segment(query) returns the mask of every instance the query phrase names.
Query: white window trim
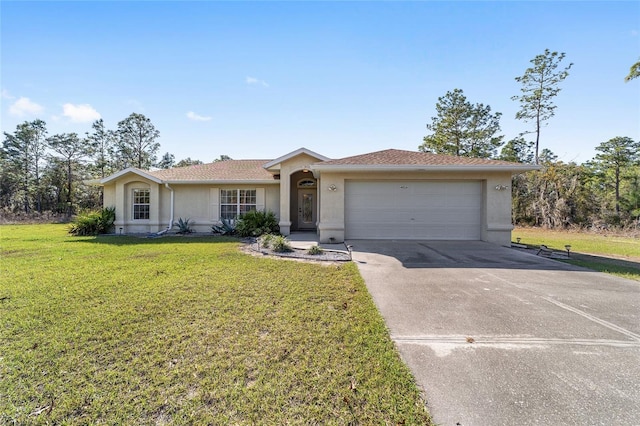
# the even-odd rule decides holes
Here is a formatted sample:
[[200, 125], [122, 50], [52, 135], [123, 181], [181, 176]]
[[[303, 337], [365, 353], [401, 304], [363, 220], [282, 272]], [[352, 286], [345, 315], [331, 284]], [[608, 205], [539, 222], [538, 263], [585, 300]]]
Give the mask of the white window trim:
[[[231, 219], [226, 219], [234, 221], [241, 215], [241, 206], [253, 206], [254, 210], [258, 210], [258, 190], [255, 188], [237, 188], [229, 189], [220, 189], [219, 204], [219, 215], [220, 219], [223, 219], [223, 206], [235, 206], [236, 212], [235, 217]], [[241, 203], [240, 191], [254, 191], [255, 203], [251, 204], [245, 203]], [[223, 198], [222, 191], [236, 191], [236, 203], [227, 203], [223, 202]]]
[[[132, 220], [139, 221], [146, 220], [150, 220], [150, 205], [151, 192], [149, 188], [132, 188], [132, 210], [131, 212], [132, 216]], [[148, 194], [149, 202], [147, 203], [136, 203], [136, 191], [144, 191]], [[136, 218], [136, 206], [148, 206], [147, 214], [149, 217], [143, 218]]]

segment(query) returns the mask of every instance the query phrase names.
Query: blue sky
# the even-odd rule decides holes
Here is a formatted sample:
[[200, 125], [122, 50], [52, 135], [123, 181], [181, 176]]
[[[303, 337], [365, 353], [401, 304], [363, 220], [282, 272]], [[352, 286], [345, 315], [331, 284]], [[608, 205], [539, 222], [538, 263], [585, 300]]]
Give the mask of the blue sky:
[[551, 148], [562, 160], [581, 162], [592, 159], [596, 145], [618, 135], [640, 140], [640, 79], [624, 83], [629, 67], [640, 58], [640, 2], [175, 2], [52, 2], [1, 1], [1, 130], [12, 133], [18, 123], [38, 117], [46, 121], [49, 133], [88, 132], [94, 119], [102, 117], [110, 129], [134, 111], [148, 116], [160, 132], [161, 151], [208, 162], [222, 154], [237, 158], [274, 158], [303, 146], [334, 159], [389, 148], [416, 150], [435, 111], [436, 98], [455, 88], [462, 89], [470, 102], [487, 104], [503, 115], [501, 123], [505, 141], [532, 127], [514, 118], [519, 104], [510, 98], [521, 90], [514, 78], [522, 74], [533, 57], [548, 48], [568, 54], [565, 62], [575, 63], [557, 98], [557, 114], [541, 132], [541, 148]]

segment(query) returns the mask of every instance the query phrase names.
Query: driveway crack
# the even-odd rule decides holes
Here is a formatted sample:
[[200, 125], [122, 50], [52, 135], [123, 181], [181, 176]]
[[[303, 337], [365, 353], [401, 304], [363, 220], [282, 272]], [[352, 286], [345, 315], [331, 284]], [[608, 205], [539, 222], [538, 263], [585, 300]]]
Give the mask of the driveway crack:
[[640, 342], [640, 335], [639, 335], [619, 326], [594, 316], [583, 311], [548, 297], [542, 297], [542, 299], [547, 301], [561, 308], [577, 314], [589, 320], [612, 330], [618, 332], [627, 336], [636, 341]]
[[437, 344], [464, 345], [469, 347], [478, 346], [507, 345], [541, 346], [554, 345], [602, 346], [640, 348], [640, 342], [624, 340], [596, 339], [573, 339], [551, 338], [527, 337], [491, 336], [473, 336], [473, 343], [469, 343], [466, 336], [452, 336], [424, 335], [422, 336], [391, 336], [392, 340], [400, 344], [426, 344], [424, 345]]

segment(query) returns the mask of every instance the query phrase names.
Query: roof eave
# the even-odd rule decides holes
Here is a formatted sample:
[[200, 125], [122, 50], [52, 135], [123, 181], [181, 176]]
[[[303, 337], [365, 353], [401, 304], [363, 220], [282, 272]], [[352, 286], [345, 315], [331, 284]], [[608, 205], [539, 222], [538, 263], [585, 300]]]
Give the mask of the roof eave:
[[375, 172], [382, 171], [386, 172], [390, 171], [437, 172], [510, 172], [516, 174], [528, 171], [539, 170], [541, 167], [537, 165], [465, 165], [337, 165], [315, 164], [310, 167], [315, 172], [321, 172], [325, 171], [338, 172]]
[[168, 184], [178, 185], [185, 184], [212, 184], [221, 185], [225, 184], [236, 185], [240, 184], [245, 185], [261, 185], [278, 184], [281, 182], [278, 180], [242, 180], [238, 179], [232, 180], [224, 180], [216, 179], [218, 180], [211, 179], [213, 180], [165, 180], [164, 182]]

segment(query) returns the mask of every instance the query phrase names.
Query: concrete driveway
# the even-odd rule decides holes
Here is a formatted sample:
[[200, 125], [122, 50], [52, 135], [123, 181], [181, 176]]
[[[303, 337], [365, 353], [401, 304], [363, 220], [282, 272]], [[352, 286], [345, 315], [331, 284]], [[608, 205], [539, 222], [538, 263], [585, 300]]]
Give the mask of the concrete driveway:
[[428, 407], [436, 423], [443, 425], [640, 425], [640, 283], [586, 270], [512, 249], [481, 242], [413, 241], [348, 241], [353, 247], [353, 258], [390, 330], [391, 336], [424, 392]]

